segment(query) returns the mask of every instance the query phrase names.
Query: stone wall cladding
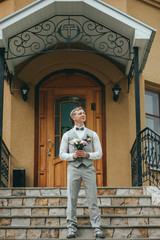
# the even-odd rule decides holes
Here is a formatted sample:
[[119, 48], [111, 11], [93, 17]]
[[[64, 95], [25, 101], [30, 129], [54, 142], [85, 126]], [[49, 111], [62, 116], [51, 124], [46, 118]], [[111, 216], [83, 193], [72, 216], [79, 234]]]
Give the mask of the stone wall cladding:
[[[66, 238], [67, 230], [66, 216], [67, 210], [67, 188], [27, 188], [21, 189], [11, 188], [9, 189], [0, 189], [0, 239], [44, 239], [57, 238], [61, 239]], [[103, 230], [107, 238], [120, 239], [138, 239], [157, 238], [160, 233], [160, 205], [158, 201], [160, 194], [156, 189], [151, 187], [137, 188], [109, 188], [98, 188], [98, 203], [100, 211]], [[78, 228], [77, 237], [81, 239], [94, 239], [93, 230], [91, 229], [88, 206], [83, 187], [79, 194], [77, 209], [77, 214]]]

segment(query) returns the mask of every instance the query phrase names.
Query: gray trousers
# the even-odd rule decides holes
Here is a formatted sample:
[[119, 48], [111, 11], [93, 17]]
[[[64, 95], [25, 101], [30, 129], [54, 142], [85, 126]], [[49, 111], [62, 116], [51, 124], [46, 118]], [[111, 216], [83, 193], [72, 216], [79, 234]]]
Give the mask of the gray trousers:
[[97, 188], [95, 170], [94, 166], [92, 165], [88, 167], [82, 165], [77, 168], [72, 165], [69, 164], [68, 168], [67, 169], [67, 189], [68, 195], [67, 216], [67, 226], [69, 231], [73, 231], [76, 232], [77, 230], [77, 219], [76, 215], [77, 205], [78, 194], [81, 186], [81, 181], [83, 181], [83, 183], [88, 204], [90, 216], [90, 221], [93, 229], [94, 228], [100, 228], [100, 215], [98, 206], [97, 201]]

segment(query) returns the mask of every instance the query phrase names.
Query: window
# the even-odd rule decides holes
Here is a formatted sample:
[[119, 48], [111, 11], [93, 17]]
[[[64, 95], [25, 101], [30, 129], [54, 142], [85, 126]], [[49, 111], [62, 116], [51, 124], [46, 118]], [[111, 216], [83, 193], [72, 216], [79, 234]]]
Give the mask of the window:
[[159, 134], [160, 134], [160, 94], [155, 92], [153, 92], [146, 90], [145, 93], [145, 104], [146, 122], [146, 127], [148, 127]]
[[[146, 127], [148, 127], [155, 132], [159, 134], [160, 134], [160, 94], [152, 91], [146, 90], [145, 93], [145, 103], [146, 123]], [[147, 135], [147, 140], [149, 140], [144, 143], [146, 143], [145, 148], [146, 161], [148, 164], [148, 169], [153, 170], [151, 173], [153, 177], [154, 175], [154, 171], [156, 171], [160, 172], [160, 151], [159, 136], [156, 134], [152, 133], [149, 131]]]

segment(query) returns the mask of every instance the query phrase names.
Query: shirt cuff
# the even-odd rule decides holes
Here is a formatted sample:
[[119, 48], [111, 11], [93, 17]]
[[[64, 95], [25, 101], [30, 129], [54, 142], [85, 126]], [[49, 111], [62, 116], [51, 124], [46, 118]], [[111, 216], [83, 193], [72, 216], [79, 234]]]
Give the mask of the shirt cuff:
[[96, 160], [101, 158], [103, 156], [100, 154], [95, 153], [97, 152], [88, 152], [88, 153], [90, 156], [88, 159]]
[[87, 152], [88, 155], [89, 153], [89, 158], [87, 159], [92, 159], [93, 153], [91, 152]]

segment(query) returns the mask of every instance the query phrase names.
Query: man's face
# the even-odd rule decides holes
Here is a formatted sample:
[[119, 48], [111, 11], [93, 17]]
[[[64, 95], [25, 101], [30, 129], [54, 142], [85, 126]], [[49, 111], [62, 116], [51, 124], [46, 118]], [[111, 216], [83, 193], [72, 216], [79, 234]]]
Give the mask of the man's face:
[[81, 110], [76, 111], [74, 116], [73, 117], [74, 122], [77, 123], [84, 123], [86, 120], [86, 116], [85, 112], [81, 109]]

